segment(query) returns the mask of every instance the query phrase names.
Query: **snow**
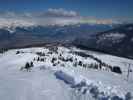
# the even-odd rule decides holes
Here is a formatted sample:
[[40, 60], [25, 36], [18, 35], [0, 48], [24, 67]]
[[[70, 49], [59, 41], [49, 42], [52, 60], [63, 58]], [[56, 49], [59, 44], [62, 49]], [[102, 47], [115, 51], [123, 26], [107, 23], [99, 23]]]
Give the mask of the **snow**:
[[[126, 100], [125, 97], [128, 92], [132, 93], [133, 95], [133, 82], [132, 77], [130, 81], [126, 81], [124, 75], [114, 74], [116, 73], [101, 70], [97, 70], [84, 68], [80, 66], [74, 67], [73, 66], [73, 62], [64, 62], [58, 59], [57, 61], [61, 61], [59, 62], [61, 63], [54, 67], [51, 61], [53, 57], [58, 58], [61, 53], [64, 58], [68, 58], [73, 57], [74, 60], [76, 57], [79, 62], [80, 60], [84, 63], [95, 63], [97, 62], [90, 58], [86, 58], [70, 53], [73, 51], [80, 51], [84, 52], [89, 53], [99, 58], [107, 63], [115, 65], [120, 65], [123, 70], [126, 70], [126, 66], [121, 62], [129, 63], [133, 63], [133, 60], [113, 56], [105, 54], [90, 51], [86, 51], [75, 48], [72, 48], [58, 47], [58, 53], [56, 53], [48, 54], [49, 50], [49, 48], [34, 48], [18, 49], [10, 50], [2, 54], [0, 54], [0, 65], [1, 63], [0, 70], [0, 98], [3, 100]], [[34, 66], [30, 72], [24, 71], [20, 71], [20, 68], [24, 66], [26, 62], [30, 62], [30, 60], [34, 62]], [[35, 53], [38, 52], [43, 52], [48, 55], [46, 56], [42, 56], [42, 58], [46, 58], [44, 62], [35, 61], [32, 60], [40, 56]], [[17, 51], [20, 51], [20, 53], [16, 54]], [[64, 66], [61, 65], [64, 64]]]
[[125, 36], [125, 34], [121, 33], [108, 33], [110, 34], [106, 34], [102, 35], [98, 41], [98, 43], [104, 41], [105, 40], [112, 41], [112, 43], [117, 43], [121, 42], [121, 41]]
[[120, 39], [125, 37], [125, 34], [120, 33], [122, 34], [118, 33], [111, 33], [106, 35], [105, 34], [105, 38], [116, 39]]
[[61, 71], [57, 71], [55, 74], [56, 77], [60, 79], [65, 81], [66, 83], [71, 84], [75, 84], [75, 82], [73, 76], [68, 74], [65, 72]]
[[30, 21], [19, 19], [12, 19], [0, 18], [0, 29], [6, 28], [4, 29], [6, 29], [11, 33], [15, 32], [17, 30], [14, 28], [19, 27], [26, 27], [35, 26], [36, 24]]
[[[107, 98], [104, 100], [108, 100], [115, 97], [116, 95], [119, 99], [117, 100], [121, 99], [124, 100], [126, 94], [124, 95], [122, 90], [115, 86], [109, 86], [104, 84], [100, 81], [93, 81], [83, 76], [78, 76], [78, 74], [76, 75], [77, 74], [73, 72], [69, 70], [70, 71], [63, 70], [59, 70], [61, 71], [56, 71], [55, 74], [58, 79], [62, 80], [68, 84], [70, 84], [72, 88], [76, 89], [74, 90], [80, 92], [82, 94], [86, 94], [86, 95], [88, 98], [91, 93], [91, 96], [96, 96], [95, 98], [99, 100], [99, 99], [102, 100], [99, 98]], [[87, 99], [82, 99], [84, 100], [88, 99], [86, 98]], [[89, 95], [87, 94], [88, 92], [89, 94]], [[114, 100], [116, 99], [111, 99]]]
[[[124, 80], [125, 78], [126, 80], [127, 74], [127, 73], [129, 65], [129, 63], [132, 71], [133, 69], [133, 60], [126, 58], [118, 57], [107, 54], [96, 52], [92, 51], [80, 50], [81, 49], [77, 50], [76, 48], [73, 49], [80, 52], [84, 52], [90, 55], [94, 55], [93, 56], [98, 58], [99, 59], [103, 62], [110, 65], [115, 66], [119, 66], [122, 70]], [[133, 82], [133, 73], [131, 73], [131, 75], [129, 77], [130, 81]]]

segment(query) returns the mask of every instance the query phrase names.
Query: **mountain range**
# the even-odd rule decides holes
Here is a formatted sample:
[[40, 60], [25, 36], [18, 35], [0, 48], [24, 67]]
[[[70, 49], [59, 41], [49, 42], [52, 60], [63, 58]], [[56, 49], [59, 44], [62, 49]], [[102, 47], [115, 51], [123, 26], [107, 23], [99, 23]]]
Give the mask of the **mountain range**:
[[102, 32], [99, 32], [92, 37], [80, 39], [76, 39], [73, 43], [75, 45], [79, 47], [86, 48], [86, 49], [90, 49], [95, 50], [93, 49], [107, 53], [113, 54], [115, 55], [122, 56], [126, 57], [133, 58], [133, 51], [132, 53], [133, 49], [133, 24], [127, 24], [125, 25], [121, 25], [118, 27], [116, 27], [110, 30]]
[[76, 46], [80, 48], [90, 49], [103, 52], [126, 57], [133, 58], [133, 24], [111, 24], [113, 25], [107, 24], [81, 24], [61, 25], [47, 25], [45, 26], [28, 24], [18, 24], [17, 22], [17, 26], [15, 23], [7, 27], [0, 27], [0, 48], [16, 48], [25, 47], [38, 46], [42, 46], [45, 44], [49, 43], [70, 44]]
[[27, 26], [21, 25], [23, 26], [14, 25], [6, 27], [1, 27], [0, 30], [0, 48], [8, 48], [17, 47], [21, 47], [29, 45], [41, 44], [45, 43], [60, 42], [71, 42], [77, 38], [81, 38], [90, 37], [92, 35], [97, 34], [95, 33], [100, 32], [111, 29], [113, 27], [112, 25], [96, 24], [75, 24], [73, 25], [49, 25], [45, 26], [35, 25]]

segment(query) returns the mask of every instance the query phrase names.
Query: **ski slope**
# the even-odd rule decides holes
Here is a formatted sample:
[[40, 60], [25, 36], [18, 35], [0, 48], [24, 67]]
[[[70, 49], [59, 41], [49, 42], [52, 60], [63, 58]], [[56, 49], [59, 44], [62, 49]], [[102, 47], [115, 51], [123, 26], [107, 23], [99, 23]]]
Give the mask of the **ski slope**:
[[[10, 50], [2, 54], [0, 54], [0, 99], [3, 100], [133, 100], [131, 99], [126, 99], [129, 94], [133, 94], [133, 82], [132, 73], [129, 81], [126, 80], [125, 72], [121, 75], [115, 73], [102, 70], [87, 69], [80, 66], [75, 67], [73, 66], [73, 62], [64, 62], [58, 59], [57, 61], [61, 62], [57, 66], [53, 66], [52, 62], [51, 61], [53, 57], [58, 58], [61, 53], [64, 58], [67, 58], [72, 57], [84, 62], [85, 63], [95, 63], [97, 62], [90, 58], [84, 58], [80, 56], [72, 54], [71, 51], [81, 51], [76, 48], [72, 48], [58, 47], [58, 54], [54, 52], [50, 53], [49, 52], [49, 48], [34, 48], [18, 49]], [[99, 54], [95, 52], [87, 51], [85, 51], [81, 50], [84, 52], [93, 54], [93, 55], [98, 57], [107, 63], [108, 63], [121, 66], [123, 71], [126, 70], [127, 65], [126, 67], [123, 62], [128, 63], [132, 63], [133, 61], [128, 59], [113, 56], [104, 54]], [[28, 62], [33, 61], [34, 65], [30, 72], [25, 71], [27, 70], [20, 71], [20, 68], [24, 66], [26, 62]], [[33, 60], [34, 59], [38, 57], [37, 52], [43, 52], [47, 55], [40, 58], [45, 58], [44, 62]], [[16, 55], [16, 53], [19, 49], [20, 53]]]

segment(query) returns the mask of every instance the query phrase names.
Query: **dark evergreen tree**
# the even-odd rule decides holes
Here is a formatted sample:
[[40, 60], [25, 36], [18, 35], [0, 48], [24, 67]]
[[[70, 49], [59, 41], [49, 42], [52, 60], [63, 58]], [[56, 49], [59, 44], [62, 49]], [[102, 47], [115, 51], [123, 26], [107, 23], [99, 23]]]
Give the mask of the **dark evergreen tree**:
[[118, 66], [114, 66], [112, 69], [113, 72], [120, 74], [122, 74], [121, 68]]
[[20, 52], [21, 51], [17, 51], [16, 54], [19, 54]]
[[78, 65], [81, 66], [82, 66], [82, 61], [79, 61]]
[[25, 68], [28, 70], [30, 68], [30, 64], [28, 62], [25, 64]]
[[32, 61], [31, 60], [30, 66], [33, 67], [34, 65]]
[[40, 61], [40, 58], [38, 56], [37, 61]]
[[51, 62], [54, 63], [54, 61], [58, 60], [56, 58], [52, 58]]

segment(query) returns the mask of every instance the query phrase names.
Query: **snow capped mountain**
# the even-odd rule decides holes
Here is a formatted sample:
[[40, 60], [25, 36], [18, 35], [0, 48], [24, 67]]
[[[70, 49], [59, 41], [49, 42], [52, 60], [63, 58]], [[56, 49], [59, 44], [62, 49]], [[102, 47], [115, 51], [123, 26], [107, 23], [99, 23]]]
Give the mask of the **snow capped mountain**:
[[133, 37], [133, 25], [131, 24], [127, 25], [125, 25], [109, 31], [105, 32], [102, 33], [97, 35], [97, 43], [98, 47], [102, 48], [111, 49], [117, 51], [122, 54], [127, 54], [128, 56], [132, 56], [133, 45], [131, 41]]
[[16, 31], [16, 27], [26, 28], [27, 27], [31, 27], [37, 25], [34, 23], [29, 21], [23, 20], [19, 19], [21, 20], [17, 19], [19, 20], [13, 19], [8, 19], [0, 18], [0, 29], [4, 29], [10, 32], [10, 33], [14, 33]]
[[21, 27], [26, 26], [24, 27], [34, 26], [35, 24], [35, 23], [25, 20], [23, 20], [19, 19], [21, 20], [17, 19], [8, 19], [0, 18], [0, 23], [1, 21], [0, 26], [0, 28], [4, 28], [4, 27], [8, 28], [15, 27], [13, 28], [17, 27]]
[[0, 29], [4, 29], [10, 32], [10, 33], [14, 33], [15, 32], [17, 27], [23, 28], [28, 30], [29, 28], [32, 29], [30, 28], [35, 28], [40, 26], [45, 28], [50, 27], [56, 27], [61, 29], [67, 27], [78, 28], [85, 27], [90, 29], [91, 27], [93, 32], [95, 27], [96, 32], [97, 30], [101, 31], [106, 29], [106, 28], [108, 29], [112, 27], [110, 24], [96, 24], [92, 23], [94, 24], [89, 23], [91, 24], [87, 23], [71, 23], [65, 24], [65, 21], [64, 24], [48, 24], [44, 25], [40, 24], [37, 23], [32, 20], [22, 19], [21, 18], [19, 19], [8, 18], [10, 19], [2, 18], [0, 18], [0, 23], [1, 21], [0, 25]]
[[108, 53], [114, 54], [119, 56], [123, 56], [133, 58], [133, 45], [132, 40], [133, 36], [132, 32], [133, 34], [133, 24], [127, 24], [125, 25], [121, 25], [114, 28], [110, 30], [102, 32], [97, 33], [97, 34], [92, 37], [80, 39], [75, 40], [74, 43], [74, 44], [78, 46], [79, 44], [79, 47], [83, 47], [82, 46], [89, 49], [90, 47], [93, 50], [97, 50]]
[[[133, 29], [133, 25], [131, 24], [127, 25], [124, 25], [115, 29], [110, 30], [102, 33], [100, 34], [98, 34], [100, 38], [106, 39], [110, 40], [111, 39], [118, 40], [123, 39], [127, 37], [132, 36], [129, 38], [132, 38], [133, 37], [132, 33]], [[112, 32], [112, 33], [111, 34], [111, 32]], [[112, 41], [113, 41], [114, 40], [112, 40]]]
[[6, 21], [2, 21], [4, 24], [1, 23], [0, 30], [0, 37], [1, 41], [0, 44], [0, 48], [11, 47], [11, 46], [14, 47], [14, 46], [16, 47], [20, 46], [19, 47], [28, 45], [32, 45], [41, 43], [52, 42], [60, 42], [61, 40], [61, 43], [64, 42], [68, 41], [69, 42], [73, 41], [75, 38], [82, 37], [88, 37], [93, 34], [96, 34], [97, 32], [101, 32], [112, 28], [113, 27], [109, 25], [97, 24], [93, 25], [87, 24], [81, 24], [63, 25], [64, 26], [58, 25], [43, 25], [45, 26], [35, 24], [35, 23], [30, 22], [26, 22], [22, 20], [20, 20], [13, 22], [9, 20], [9, 22], [7, 22], [8, 20]]

